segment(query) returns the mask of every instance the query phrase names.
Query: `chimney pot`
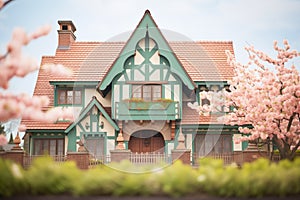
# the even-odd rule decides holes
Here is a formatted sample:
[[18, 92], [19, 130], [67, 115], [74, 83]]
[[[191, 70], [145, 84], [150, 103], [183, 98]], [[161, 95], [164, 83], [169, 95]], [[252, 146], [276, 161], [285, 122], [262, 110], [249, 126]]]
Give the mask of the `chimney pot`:
[[58, 31], [58, 49], [69, 49], [71, 44], [76, 41], [76, 37], [74, 34], [75, 30], [76, 32], [76, 28], [75, 26], [71, 20], [59, 20], [58, 23], [60, 27]]

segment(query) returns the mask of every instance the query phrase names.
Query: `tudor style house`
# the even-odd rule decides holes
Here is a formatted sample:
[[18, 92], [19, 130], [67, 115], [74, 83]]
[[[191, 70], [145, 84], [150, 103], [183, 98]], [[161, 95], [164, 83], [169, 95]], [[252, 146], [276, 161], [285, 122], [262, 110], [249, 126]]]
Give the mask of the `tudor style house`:
[[148, 10], [147, 10], [128, 40], [124, 42], [77, 42], [75, 34], [76, 28], [72, 21], [58, 21], [59, 26], [58, 35], [58, 45], [54, 56], [43, 56], [40, 64], [61, 64], [73, 70], [73, 77], [56, 77], [46, 73], [41, 66], [35, 87], [34, 95], [47, 95], [50, 99], [50, 106], [45, 109], [57, 106], [74, 107], [75, 122], [59, 121], [53, 124], [34, 121], [22, 120], [27, 127], [24, 137], [24, 149], [30, 155], [39, 155], [47, 153], [51, 155], [64, 155], [68, 152], [78, 152], [78, 141], [82, 142], [89, 153], [97, 157], [107, 155], [113, 150], [122, 146], [132, 152], [142, 153], [149, 152], [158, 152], [168, 154], [177, 147], [179, 135], [183, 136], [185, 148], [190, 149], [193, 154], [199, 157], [212, 153], [224, 153], [238, 151], [242, 151], [247, 145], [234, 143], [233, 139], [240, 136], [237, 127], [224, 125], [222, 121], [218, 121], [218, 116], [225, 112], [222, 109], [207, 115], [201, 115], [186, 105], [190, 102], [198, 102], [199, 105], [210, 104], [210, 100], [201, 97], [203, 91], [210, 91], [215, 94], [228, 86], [227, 81], [233, 77], [233, 69], [227, 64], [225, 50], [233, 51], [233, 42], [221, 41], [168, 41], [161, 32]]

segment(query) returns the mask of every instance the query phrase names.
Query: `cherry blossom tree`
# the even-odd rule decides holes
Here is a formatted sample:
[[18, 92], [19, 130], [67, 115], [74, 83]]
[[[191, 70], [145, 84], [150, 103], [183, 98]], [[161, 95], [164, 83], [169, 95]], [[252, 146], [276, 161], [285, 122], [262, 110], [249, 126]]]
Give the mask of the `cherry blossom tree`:
[[[26, 94], [20, 94], [0, 93], [0, 121], [4, 122], [18, 118], [34, 120], [52, 123], [60, 119], [69, 120], [73, 120], [73, 110], [70, 108], [66, 108], [58, 107], [47, 110], [45, 108], [49, 106], [49, 98], [45, 96], [34, 96], [32, 97]], [[14, 77], [23, 77], [30, 73], [39, 69], [39, 65], [33, 58], [24, 56], [22, 52], [22, 47], [28, 45], [33, 40], [46, 35], [51, 31], [51, 27], [48, 25], [39, 28], [34, 32], [28, 35], [25, 30], [21, 28], [15, 28], [13, 31], [11, 40], [8, 42], [6, 52], [3, 54], [0, 53], [0, 88], [7, 89], [9, 85], [9, 81]], [[72, 71], [61, 65], [52, 65], [41, 66], [51, 75], [52, 74], [56, 76], [68, 76], [72, 75]], [[3, 7], [8, 5], [13, 0], [8, 0], [6, 1], [0, 0], [0, 12]], [[26, 127], [21, 125], [22, 132]], [[3, 137], [1, 142], [4, 143]]]
[[[235, 75], [230, 83], [230, 88], [231, 92], [227, 93], [228, 105], [235, 106], [235, 111], [226, 116], [227, 123], [233, 125], [241, 125], [239, 131], [245, 135], [239, 141], [253, 140], [260, 139], [264, 141], [271, 142], [278, 148], [281, 159], [288, 159], [292, 160], [295, 156], [296, 151], [300, 145], [300, 80], [299, 73], [295, 66], [296, 58], [300, 55], [298, 51], [290, 49], [290, 46], [287, 40], [283, 40], [283, 47], [279, 47], [275, 40], [274, 47], [277, 57], [273, 58], [265, 53], [256, 49], [252, 46], [246, 48], [249, 54], [249, 63], [245, 65], [240, 64], [229, 51], [226, 51], [228, 62], [234, 69]], [[253, 128], [243, 127], [244, 124], [252, 125]]]
[[[297, 50], [291, 50], [288, 41], [284, 39], [282, 48], [278, 47], [276, 40], [274, 43], [274, 49], [277, 54], [277, 58], [273, 58], [265, 53], [257, 50], [252, 46], [245, 48], [249, 55], [249, 61], [245, 66], [237, 62], [234, 56], [227, 50], [228, 63], [234, 68], [234, 78], [229, 82], [230, 86], [229, 89], [224, 89], [218, 92], [204, 91], [200, 92], [200, 99], [203, 103], [188, 103], [188, 106], [198, 111], [200, 115], [208, 115], [218, 111], [229, 113], [221, 116], [219, 120], [227, 124], [240, 126], [239, 130], [244, 136], [238, 139], [237, 143], [244, 141], [257, 141], [258, 139], [264, 143], [273, 144], [278, 148], [281, 159], [288, 159], [292, 160], [295, 156], [296, 151], [300, 146], [300, 80], [299, 73], [294, 64], [295, 60], [300, 54]], [[235, 108], [230, 112], [229, 107]], [[222, 111], [218, 108], [223, 108]]]
[[3, 148], [1, 147], [7, 143], [6, 137], [6, 134], [4, 130], [4, 127], [0, 121], [0, 150]]

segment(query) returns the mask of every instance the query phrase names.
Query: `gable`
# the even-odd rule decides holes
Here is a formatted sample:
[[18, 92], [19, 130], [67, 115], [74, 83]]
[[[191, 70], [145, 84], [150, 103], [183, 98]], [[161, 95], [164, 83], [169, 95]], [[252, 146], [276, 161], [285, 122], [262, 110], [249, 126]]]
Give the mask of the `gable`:
[[[67, 133], [69, 132], [77, 125], [87, 117], [87, 115], [91, 115], [92, 112], [91, 112], [93, 108], [96, 108], [110, 124], [117, 132], [119, 129], [119, 128], [116, 124], [110, 117], [101, 104], [97, 99], [95, 96], [94, 96], [89, 104], [83, 110], [80, 114], [76, 121], [71, 124], [65, 131], [65, 133]], [[98, 120], [97, 120], [98, 122], [100, 121]]]
[[173, 52], [171, 48], [154, 21], [149, 11], [147, 10], [144, 15], [137, 27], [129, 39], [105, 76], [98, 87], [99, 92], [107, 90], [115, 77], [116, 77], [124, 71], [124, 66], [126, 63], [127, 59], [135, 55], [136, 55], [136, 51], [141, 54], [141, 49], [137, 48], [137, 44], [145, 38], [150, 37], [157, 43], [158, 51], [159, 55], [163, 57], [167, 58], [169, 63], [171, 72], [177, 75], [181, 78], [182, 82], [191, 90], [195, 88], [195, 84], [191, 79], [188, 74], [182, 66], [182, 65]]

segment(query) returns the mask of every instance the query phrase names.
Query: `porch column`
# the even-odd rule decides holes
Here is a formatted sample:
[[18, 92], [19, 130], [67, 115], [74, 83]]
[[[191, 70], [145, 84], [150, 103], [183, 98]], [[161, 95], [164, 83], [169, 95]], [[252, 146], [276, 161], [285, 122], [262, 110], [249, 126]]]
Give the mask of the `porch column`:
[[181, 160], [183, 164], [188, 164], [189, 166], [191, 162], [190, 158], [191, 152], [191, 150], [186, 148], [185, 145], [185, 139], [182, 133], [182, 130], [180, 126], [180, 131], [178, 137], [178, 144], [176, 148], [177, 149], [171, 150], [172, 157], [172, 161], [173, 163], [177, 160]]

